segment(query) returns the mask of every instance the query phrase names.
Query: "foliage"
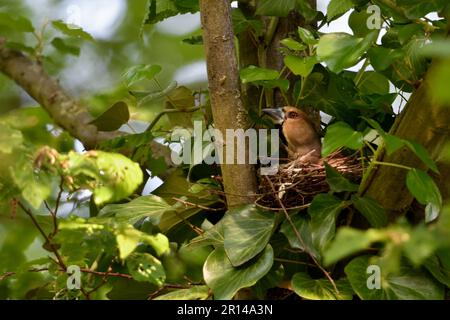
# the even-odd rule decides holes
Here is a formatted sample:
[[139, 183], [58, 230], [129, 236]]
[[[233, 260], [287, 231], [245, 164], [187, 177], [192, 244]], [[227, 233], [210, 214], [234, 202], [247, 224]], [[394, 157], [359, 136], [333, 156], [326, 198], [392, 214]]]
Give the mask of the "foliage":
[[[260, 54], [269, 46], [265, 39], [271, 25], [295, 11], [309, 22], [281, 39], [279, 49], [284, 65], [280, 70], [271, 69], [264, 61], [241, 66], [239, 76], [244, 87], [257, 90], [257, 98], [248, 103], [249, 113], [259, 126], [262, 106], [270, 104], [269, 93], [278, 92], [286, 104], [311, 108], [329, 115], [331, 119], [325, 126], [322, 155], [326, 156], [338, 150], [361, 153], [365, 173], [360, 184], [348, 180], [325, 163], [330, 192], [319, 194], [304, 208], [275, 212], [254, 204], [226, 209], [219, 167], [205, 163], [205, 153], [196, 163], [175, 168], [167, 160], [171, 134], [182, 126], [192, 133], [194, 120], [203, 120], [203, 130], [214, 127], [208, 92], [197, 86], [178, 85], [172, 78], [174, 69], [202, 58], [203, 42], [197, 31], [186, 39], [159, 34], [154, 24], [179, 14], [198, 12], [197, 0], [150, 0], [131, 3], [114, 40], [100, 41], [81, 28], [56, 19], [40, 27], [30, 12], [22, 8], [15, 14], [15, 5], [0, 8], [0, 35], [7, 38], [6, 46], [42, 63], [54, 74], [59, 74], [88, 48], [101, 56], [112, 55], [110, 66], [115, 83], [105, 92], [82, 96], [93, 118], [89, 123], [102, 132], [113, 132], [133, 125], [133, 121], [144, 121], [146, 128], [101, 143], [95, 150], [83, 151], [75, 147], [75, 139], [59, 128], [56, 119], [51, 119], [41, 106], [24, 107], [19, 100], [20, 94], [8, 79], [1, 77], [0, 137], [0, 298], [39, 299], [147, 299], [231, 299], [248, 287], [252, 297], [266, 298], [271, 291], [287, 282], [299, 299], [445, 299], [450, 287], [450, 208], [435, 181], [440, 171], [436, 162], [437, 156], [415, 141], [393, 135], [394, 121], [400, 121], [392, 106], [395, 99], [417, 90], [429, 69], [431, 58], [438, 57], [443, 67], [432, 71], [430, 92], [437, 101], [449, 104], [450, 98], [446, 84], [450, 74], [448, 56], [450, 48], [446, 38], [449, 9], [448, 0], [382, 1], [331, 0], [326, 14], [316, 11], [307, 0], [258, 0], [254, 15], [236, 7], [231, 14], [236, 37], [249, 36]], [[416, 202], [398, 219], [374, 200], [364, 195], [364, 189], [378, 166], [393, 166], [407, 171], [405, 185]], [[423, 163], [421, 168], [376, 161], [380, 152], [391, 154], [409, 149]], [[323, 33], [310, 26], [330, 23], [350, 11], [349, 26], [354, 33]], [[68, 290], [66, 283], [69, 265], [80, 266], [82, 289]], [[369, 289], [367, 269], [374, 264], [382, 269], [379, 289]], [[367, 20], [373, 18], [368, 9], [372, 4], [381, 7], [381, 30], [368, 28]], [[164, 183], [149, 194], [144, 191], [146, 183], [159, 175]], [[420, 218], [414, 222], [407, 219], [417, 213]], [[427, 15], [433, 12], [440, 14], [435, 20]], [[146, 41], [159, 43], [150, 49]]]

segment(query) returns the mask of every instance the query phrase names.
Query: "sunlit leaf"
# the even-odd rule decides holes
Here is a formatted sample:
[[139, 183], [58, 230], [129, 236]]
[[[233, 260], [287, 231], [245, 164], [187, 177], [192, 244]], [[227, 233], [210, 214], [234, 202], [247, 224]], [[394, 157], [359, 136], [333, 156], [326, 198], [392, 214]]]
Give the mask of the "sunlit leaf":
[[353, 296], [353, 291], [348, 281], [343, 279], [336, 280], [335, 283], [339, 291], [339, 293], [335, 291], [335, 290], [331, 282], [327, 279], [313, 279], [306, 273], [296, 273], [292, 279], [292, 286], [295, 292], [301, 297], [310, 300], [351, 300]]
[[130, 273], [136, 281], [143, 281], [152, 283], [158, 286], [162, 286], [166, 278], [165, 271], [160, 261], [151, 255], [147, 253], [134, 253], [128, 257], [127, 262], [127, 266]]

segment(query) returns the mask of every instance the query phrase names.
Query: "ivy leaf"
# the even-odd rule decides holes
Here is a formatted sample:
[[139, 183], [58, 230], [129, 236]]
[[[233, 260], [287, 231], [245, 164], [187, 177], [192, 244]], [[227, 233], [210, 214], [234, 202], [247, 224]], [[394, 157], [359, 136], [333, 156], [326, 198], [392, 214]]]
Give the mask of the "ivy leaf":
[[387, 225], [388, 221], [386, 213], [383, 207], [382, 207], [375, 201], [369, 198], [361, 197], [353, 195], [351, 199], [355, 207], [369, 222], [373, 227], [379, 228]]
[[316, 247], [322, 251], [333, 237], [334, 237], [336, 228], [336, 219], [343, 208], [344, 202], [330, 194], [318, 194], [313, 200], [308, 210], [308, 212], [311, 217], [311, 230], [313, 241]]
[[213, 291], [215, 300], [230, 300], [240, 289], [253, 286], [256, 282], [267, 274], [270, 270], [272, 266], [274, 256], [272, 247], [268, 244], [261, 255], [255, 258], [247, 264], [238, 268], [233, 267], [226, 254], [224, 248], [216, 248], [208, 257], [203, 268], [203, 273], [204, 279], [209, 288]]
[[165, 19], [179, 14], [190, 13], [194, 13], [198, 11], [198, 1], [186, 0], [149, 0], [147, 5], [148, 9], [148, 13], [145, 18], [144, 24], [154, 24], [161, 21]]
[[314, 34], [313, 36], [312, 32], [307, 29], [300, 27], [298, 27], [298, 34], [300, 38], [305, 44], [309, 45], [313, 45], [317, 44], [319, 40], [315, 39]]
[[162, 68], [158, 65], [147, 65], [141, 64], [129, 68], [123, 73], [122, 78], [126, 85], [130, 87], [134, 84], [144, 79], [151, 80], [159, 73], [161, 72]]
[[242, 207], [229, 210], [226, 214], [223, 225], [224, 235], [224, 245], [225, 251], [230, 260], [231, 264], [236, 267], [241, 265], [254, 257], [264, 249], [269, 241], [271, 235], [275, 224], [275, 215], [261, 210], [254, 205], [247, 205]]
[[281, 226], [280, 230], [286, 237], [291, 247], [296, 249], [300, 249], [309, 252], [317, 258], [321, 257], [318, 251], [313, 242], [313, 237], [311, 227], [311, 222], [308, 217], [297, 214], [291, 218], [294, 225], [297, 231], [300, 236], [300, 240], [297, 236], [297, 233], [294, 231], [291, 225], [286, 219]]
[[290, 38], [285, 38], [287, 39], [280, 40], [281, 44], [285, 46], [291, 50], [296, 51], [301, 51], [306, 49], [307, 47], [303, 44], [299, 43], [299, 42], [294, 40]]
[[333, 286], [328, 279], [312, 279], [307, 273], [301, 272], [294, 275], [292, 279], [292, 286], [296, 294], [303, 298], [311, 300], [351, 300], [353, 296], [353, 290], [348, 280], [344, 279], [340, 279], [334, 282], [339, 290], [339, 294], [335, 291]]
[[165, 294], [159, 296], [154, 299], [155, 300], [206, 300], [209, 296], [209, 290], [210, 290], [207, 286], [203, 286], [197, 285], [190, 288], [184, 289], [178, 289]]
[[71, 37], [78, 38], [79, 38], [90, 41], [94, 41], [94, 39], [90, 34], [86, 32], [80, 27], [72, 24], [68, 24], [61, 20], [53, 20], [52, 23], [53, 27], [61, 32], [66, 35]]
[[364, 141], [362, 132], [355, 131], [347, 124], [343, 122], [337, 122], [337, 123], [330, 125], [327, 129], [323, 144], [322, 154], [323, 158], [327, 156], [338, 149], [342, 147], [347, 147], [356, 150], [362, 148]]
[[117, 102], [98, 117], [94, 120], [90, 123], [94, 125], [101, 131], [113, 131], [118, 130], [121, 126], [129, 121], [130, 115], [129, 111], [128, 106], [125, 102], [121, 101]]
[[411, 193], [417, 200], [420, 203], [427, 206], [425, 212], [426, 210], [426, 222], [430, 222], [434, 220], [438, 217], [440, 210], [442, 206], [442, 197], [439, 189], [433, 179], [425, 172], [419, 169], [414, 168], [408, 172], [406, 179], [406, 184], [408, 189]]
[[444, 298], [444, 288], [440, 285], [426, 273], [422, 271], [413, 269], [407, 266], [401, 266], [401, 271], [397, 274], [391, 274], [385, 275], [381, 272], [382, 281], [381, 282], [381, 289], [369, 289], [367, 284], [369, 276], [367, 269], [369, 265], [373, 264], [372, 261], [376, 261], [376, 257], [367, 256], [364, 256], [353, 259], [345, 268], [345, 272], [353, 288], [358, 295], [360, 299], [365, 300], [440, 300]]
[[296, 75], [299, 75], [303, 77], [306, 77], [310, 75], [314, 67], [318, 62], [318, 61], [316, 56], [306, 57], [301, 57], [290, 55], [289, 55], [284, 58], [284, 62], [287, 67]]
[[296, 0], [280, 0], [276, 1], [270, 0], [259, 0], [257, 3], [256, 15], [271, 16], [286, 17], [290, 12], [296, 8]]
[[369, 248], [373, 242], [383, 241], [387, 239], [385, 232], [374, 229], [370, 229], [365, 231], [353, 229], [348, 227], [340, 227], [334, 240], [328, 247], [324, 253], [324, 261], [325, 265], [331, 265], [348, 256]]
[[381, 72], [387, 69], [397, 60], [403, 58], [404, 54], [401, 49], [395, 49], [385, 48], [381, 46], [375, 46], [370, 48], [368, 52], [369, 57], [371, 64], [377, 72]]
[[356, 9], [350, 15], [348, 23], [353, 32], [354, 35], [361, 38], [366, 36], [366, 35], [372, 31], [372, 30], [367, 27], [367, 22], [371, 15], [371, 14], [366, 11], [367, 10], [361, 10], [359, 13]]
[[326, 178], [328, 183], [330, 187], [333, 192], [340, 192], [347, 191], [354, 192], [358, 190], [358, 185], [355, 184], [351, 182], [339, 173], [335, 168], [331, 167], [328, 163], [324, 162], [324, 164], [326, 171]]
[[135, 280], [138, 281], [149, 282], [158, 286], [162, 286], [164, 284], [166, 277], [165, 271], [160, 261], [151, 255], [147, 253], [134, 253], [128, 257], [127, 261], [127, 266], [128, 270]]
[[334, 20], [339, 16], [345, 13], [354, 7], [353, 1], [351, 0], [331, 0], [327, 8], [327, 22], [330, 22]]
[[338, 73], [345, 69], [353, 66], [358, 63], [358, 62], [363, 55], [370, 47], [376, 39], [378, 34], [378, 31], [373, 31], [363, 38], [358, 38], [345, 33], [333, 33], [327, 34], [321, 37], [317, 48], [317, 54], [320, 60], [326, 63], [329, 69], [333, 72]]
[[414, 152], [417, 157], [424, 163], [426, 164], [428, 168], [429, 168], [436, 173], [439, 173], [439, 171], [436, 164], [432, 159], [427, 150], [420, 144], [416, 142], [408, 140], [405, 140], [405, 144], [410, 150]]

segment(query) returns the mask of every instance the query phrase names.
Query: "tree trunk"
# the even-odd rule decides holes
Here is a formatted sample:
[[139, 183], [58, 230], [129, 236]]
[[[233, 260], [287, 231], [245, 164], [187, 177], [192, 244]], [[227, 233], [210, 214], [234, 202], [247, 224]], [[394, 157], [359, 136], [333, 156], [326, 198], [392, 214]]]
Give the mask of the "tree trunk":
[[[423, 145], [437, 162], [441, 174], [435, 177], [444, 199], [450, 196], [448, 179], [450, 171], [450, 165], [440, 160], [443, 146], [448, 140], [450, 129], [450, 108], [433, 100], [430, 94], [430, 83], [427, 76], [422, 84], [412, 96], [396, 122], [391, 133], [399, 137], [415, 141]], [[391, 218], [408, 209], [414, 199], [405, 185], [406, 170], [384, 166], [379, 166], [374, 172], [366, 188], [363, 193], [393, 213]], [[404, 148], [389, 156], [384, 151], [378, 157], [377, 161], [396, 163], [425, 170], [425, 165], [408, 149]], [[434, 61], [427, 74], [428, 75], [440, 67], [439, 61]]]
[[[244, 107], [241, 96], [238, 67], [234, 43], [234, 37], [231, 19], [231, 8], [228, 0], [200, 0], [200, 9], [206, 55], [210, 96], [215, 126], [225, 138], [226, 129], [248, 129], [250, 125], [247, 112]], [[224, 188], [227, 195], [227, 203], [230, 208], [241, 204], [253, 202], [257, 191], [257, 183], [255, 166], [249, 164], [228, 164], [222, 163], [221, 165]], [[234, 157], [236, 163], [236, 151]], [[222, 159], [226, 159], [225, 153]]]

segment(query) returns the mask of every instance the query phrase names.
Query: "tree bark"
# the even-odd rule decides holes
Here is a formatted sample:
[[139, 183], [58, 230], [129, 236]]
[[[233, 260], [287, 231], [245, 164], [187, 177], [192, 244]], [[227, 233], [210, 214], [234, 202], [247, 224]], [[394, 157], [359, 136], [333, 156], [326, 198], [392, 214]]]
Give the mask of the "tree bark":
[[5, 39], [0, 38], [0, 71], [13, 80], [21, 87], [46, 110], [54, 121], [74, 137], [80, 140], [87, 149], [94, 148], [98, 143], [118, 136], [121, 133], [115, 132], [100, 132], [95, 125], [88, 123], [94, 119], [86, 109], [68, 95], [56, 80], [52, 79], [45, 71], [41, 63], [30, 59], [18, 51], [9, 49], [5, 47]]
[[[200, 9], [206, 55], [210, 96], [215, 126], [225, 138], [226, 129], [248, 129], [250, 125], [247, 112], [244, 107], [241, 96], [238, 67], [234, 43], [234, 36], [232, 26], [230, 4], [228, 0], [200, 0]], [[221, 164], [224, 187], [227, 197], [227, 203], [230, 208], [241, 204], [253, 202], [257, 191], [256, 171], [254, 165], [246, 164], [226, 164]], [[222, 158], [226, 160], [226, 155]]]
[[[415, 141], [423, 145], [437, 163], [441, 174], [435, 177], [444, 199], [450, 197], [448, 180], [450, 171], [450, 165], [441, 160], [441, 153], [444, 145], [448, 140], [450, 129], [450, 108], [435, 101], [430, 94], [430, 83], [427, 76], [440, 67], [439, 62], [435, 61], [431, 66], [422, 84], [411, 97], [395, 124], [391, 133], [399, 137]], [[384, 166], [378, 166], [374, 172], [363, 193], [376, 201], [392, 213], [391, 219], [395, 217], [400, 213], [408, 209], [414, 199], [405, 185], [406, 170]], [[402, 164], [408, 166], [426, 170], [425, 165], [408, 149], [404, 148], [388, 156], [383, 150], [379, 156], [378, 161]]]

